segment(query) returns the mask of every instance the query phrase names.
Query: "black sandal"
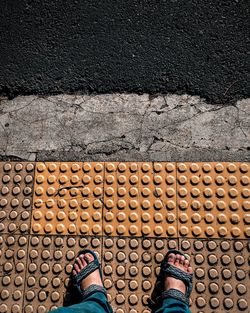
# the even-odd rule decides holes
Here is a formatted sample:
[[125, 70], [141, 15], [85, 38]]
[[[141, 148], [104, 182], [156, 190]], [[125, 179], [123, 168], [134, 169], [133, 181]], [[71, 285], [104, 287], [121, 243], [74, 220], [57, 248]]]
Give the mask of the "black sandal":
[[101, 279], [103, 279], [102, 275], [101, 266], [98, 259], [96, 255], [93, 251], [87, 249], [82, 251], [81, 251], [77, 254], [79, 255], [88, 253], [90, 254], [94, 257], [93, 261], [87, 264], [77, 275], [71, 276], [73, 287], [75, 287], [81, 297], [81, 301], [83, 300], [90, 295], [96, 292], [97, 291], [104, 293], [106, 296], [106, 289], [103, 287], [99, 285], [93, 284], [91, 285], [87, 288], [83, 290], [81, 288], [81, 283], [83, 279], [84, 279], [92, 273], [97, 269], [98, 269], [101, 277]]
[[[149, 307], [153, 310], [155, 310], [161, 306], [164, 299], [169, 298], [173, 298], [181, 301], [189, 305], [189, 300], [192, 289], [193, 274], [185, 272], [175, 266], [168, 263], [168, 258], [170, 254], [179, 254], [185, 256], [181, 251], [177, 250], [169, 250], [161, 264], [161, 269], [158, 277], [156, 282], [156, 286], [151, 298], [149, 301]], [[186, 290], [185, 294], [179, 290], [172, 288], [168, 290], [164, 291], [164, 287], [166, 277], [172, 277], [176, 279], [180, 280], [186, 284]]]

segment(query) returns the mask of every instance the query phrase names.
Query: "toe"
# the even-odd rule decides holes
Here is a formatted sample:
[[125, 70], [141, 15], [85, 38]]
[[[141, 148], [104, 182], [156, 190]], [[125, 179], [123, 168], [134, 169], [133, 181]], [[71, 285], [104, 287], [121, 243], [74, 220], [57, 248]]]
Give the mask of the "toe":
[[77, 274], [80, 270], [80, 269], [77, 263], [75, 263], [74, 266], [74, 268]]
[[94, 256], [92, 254], [88, 253], [87, 252], [84, 256], [85, 261], [88, 263], [92, 262], [94, 260]]
[[179, 253], [178, 255], [177, 253], [174, 264], [177, 266], [178, 264], [179, 266], [180, 257]]
[[81, 256], [80, 254], [81, 261], [83, 265], [84, 268], [87, 264], [85, 260], [85, 258], [83, 254]]
[[184, 265], [185, 257], [186, 256], [181, 255], [180, 258], [180, 264]]
[[174, 253], [170, 253], [167, 259], [167, 262], [170, 264], [174, 264], [175, 259], [176, 255]]
[[187, 269], [189, 267], [190, 263], [188, 259], [185, 259], [184, 264], [185, 269]]
[[83, 267], [82, 259], [81, 256], [80, 256], [76, 258], [76, 262], [78, 265], [80, 269], [80, 271]]

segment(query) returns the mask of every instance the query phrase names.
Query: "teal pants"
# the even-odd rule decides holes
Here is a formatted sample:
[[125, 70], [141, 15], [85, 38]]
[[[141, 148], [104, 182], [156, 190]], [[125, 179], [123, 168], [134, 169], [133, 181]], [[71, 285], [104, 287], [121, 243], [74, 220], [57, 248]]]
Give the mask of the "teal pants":
[[[85, 299], [81, 303], [75, 304], [71, 306], [66, 307], [62, 307], [50, 312], [57, 313], [112, 313], [113, 311], [110, 305], [107, 300], [106, 296], [102, 293], [97, 291]], [[155, 313], [190, 313], [189, 306], [184, 303], [178, 300], [172, 299], [173, 298], [164, 299], [162, 308], [158, 309]]]

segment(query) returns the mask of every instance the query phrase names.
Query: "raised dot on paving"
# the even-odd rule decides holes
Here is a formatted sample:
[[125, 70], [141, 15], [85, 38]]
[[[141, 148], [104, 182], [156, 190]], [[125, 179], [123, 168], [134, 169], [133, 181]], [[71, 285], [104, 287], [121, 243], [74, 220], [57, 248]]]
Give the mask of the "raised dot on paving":
[[106, 162], [105, 167], [104, 192], [104, 219], [103, 226], [105, 235], [132, 236], [166, 237], [173, 237], [177, 235], [176, 193], [176, 172], [174, 163], [130, 162]]
[[33, 191], [34, 169], [34, 163], [22, 162], [23, 163], [15, 162], [0, 162], [0, 233], [7, 233], [24, 234], [29, 232], [31, 219], [32, 197]]
[[23, 302], [23, 297], [25, 282], [25, 273], [27, 257], [27, 247], [28, 245], [26, 236], [21, 235], [0, 235], [0, 312], [9, 313], [22, 312]]
[[37, 163], [35, 173], [35, 181], [33, 203], [34, 207], [32, 217], [32, 234], [71, 234], [94, 235], [102, 235], [102, 218], [103, 196], [103, 186], [104, 164], [92, 162], [69, 162], [65, 163], [53, 162], [47, 163]]
[[246, 304], [249, 298], [249, 278], [248, 274], [249, 268], [249, 264], [250, 246], [248, 240], [216, 239], [180, 239], [180, 249], [186, 254], [191, 257], [191, 263], [194, 270], [194, 289], [191, 296], [191, 310], [195, 312], [213, 312], [211, 311], [225, 312], [229, 311], [233, 313], [240, 312], [247, 312], [247, 308]]
[[116, 237], [105, 237], [103, 244], [103, 252], [102, 256], [103, 262], [104, 286], [107, 288], [108, 298], [111, 302], [111, 306], [115, 309], [118, 308], [123, 312], [128, 312], [127, 308], [130, 308], [131, 312], [148, 312], [147, 304], [153, 290], [156, 278], [159, 273], [161, 263], [167, 250], [177, 248], [177, 241], [173, 239], [151, 239]]
[[101, 241], [100, 237], [86, 238], [78, 236], [41, 236], [31, 235], [29, 244], [26, 277], [26, 282], [24, 298], [24, 313], [29, 313], [32, 307], [35, 312], [39, 312], [45, 308], [46, 312], [56, 307], [59, 307], [63, 305], [63, 299], [68, 297], [66, 295], [69, 279], [75, 259], [79, 251], [86, 249], [94, 250], [99, 258], [101, 258]]
[[180, 237], [199, 238], [250, 238], [250, 164], [237, 162], [233, 163], [227, 162], [217, 163], [213, 162], [211, 163], [177, 163], [177, 195], [178, 217], [178, 233]]

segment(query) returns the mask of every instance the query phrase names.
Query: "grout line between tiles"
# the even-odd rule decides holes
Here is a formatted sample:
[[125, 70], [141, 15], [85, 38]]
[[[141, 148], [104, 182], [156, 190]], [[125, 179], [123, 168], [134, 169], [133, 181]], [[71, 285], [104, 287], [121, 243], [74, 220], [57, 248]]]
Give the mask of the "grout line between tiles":
[[27, 247], [26, 262], [24, 278], [23, 296], [22, 301], [22, 310], [24, 313], [25, 305], [25, 301], [26, 287], [26, 283], [28, 268], [29, 252], [30, 236], [31, 236], [29, 233], [27, 236], [26, 234], [27, 242]]
[[101, 243], [102, 243], [101, 246], [101, 265], [103, 269], [103, 254], [104, 250], [103, 246], [104, 242], [104, 213], [105, 207], [104, 209], [105, 205], [105, 180], [106, 166], [106, 162], [104, 162], [103, 177], [103, 193], [102, 210], [102, 229], [101, 236], [102, 234]]
[[175, 191], [176, 195], [175, 193], [176, 198], [175, 196], [176, 206], [176, 217], [177, 221], [176, 225], [177, 229], [176, 230], [177, 234], [176, 234], [178, 246], [178, 249], [180, 249], [179, 236], [179, 216], [178, 199], [178, 191], [177, 174], [177, 170], [178, 162], [174, 162], [175, 166]]

